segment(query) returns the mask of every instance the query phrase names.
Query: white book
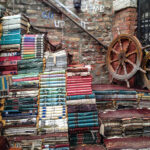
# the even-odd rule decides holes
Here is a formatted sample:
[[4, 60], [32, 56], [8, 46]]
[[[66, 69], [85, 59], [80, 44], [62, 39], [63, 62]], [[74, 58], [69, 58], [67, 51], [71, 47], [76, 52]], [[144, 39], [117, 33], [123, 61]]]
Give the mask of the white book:
[[27, 27], [23, 25], [19, 24], [12, 24], [14, 25], [9, 25], [3, 26], [3, 30], [7, 30], [6, 31], [8, 30], [21, 28], [22, 29], [27, 30]]
[[28, 25], [28, 22], [20, 18], [15, 19], [5, 20], [2, 22], [2, 24], [3, 26], [17, 24], [22, 24], [26, 26]]
[[28, 20], [26, 16], [22, 14], [16, 14], [18, 15], [5, 16], [1, 19], [3, 20], [14, 19], [21, 18], [25, 18], [23, 19]]

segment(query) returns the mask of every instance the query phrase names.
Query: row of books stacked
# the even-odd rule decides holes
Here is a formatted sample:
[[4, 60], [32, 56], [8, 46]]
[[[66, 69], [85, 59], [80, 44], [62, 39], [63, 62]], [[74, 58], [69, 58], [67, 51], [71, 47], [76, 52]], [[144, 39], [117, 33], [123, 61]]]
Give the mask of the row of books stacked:
[[90, 66], [78, 65], [70, 65], [67, 69], [67, 97], [68, 117], [69, 137], [71, 146], [76, 146], [80, 144], [100, 144], [100, 140], [101, 140], [99, 132], [99, 127], [98, 114], [96, 106], [95, 96], [92, 93], [91, 82], [92, 84], [92, 78], [90, 74]]
[[[6, 75], [0, 77], [1, 79], [1, 87], [0, 98], [5, 98], [0, 100], [1, 104], [0, 109], [2, 113], [2, 117], [0, 119], [1, 122], [4, 127], [2, 135], [11, 136], [13, 132], [11, 133], [9, 131], [13, 129], [15, 135], [15, 129], [17, 128], [13, 128], [16, 120], [18, 119], [16, 114], [19, 113], [19, 106], [17, 103], [19, 100], [17, 98], [13, 97], [8, 98], [10, 93], [10, 85], [13, 81], [9, 82], [11, 78], [10, 74], [17, 74], [17, 61], [15, 60], [19, 60], [21, 59], [19, 51], [20, 51], [21, 36], [22, 34], [27, 32], [28, 28], [27, 25], [28, 21], [26, 17], [21, 15], [17, 15], [13, 16], [6, 16], [1, 19], [0, 36], [1, 34], [0, 45], [0, 75]], [[20, 123], [16, 124], [19, 125], [19, 124]]]
[[[1, 75], [6, 75], [10, 74], [14, 75], [21, 74], [26, 74], [31, 72], [31, 69], [33, 73], [36, 72], [42, 72], [43, 70], [44, 60], [42, 59], [37, 59], [23, 60], [4, 60], [8, 58], [9, 59], [9, 57], [4, 57], [6, 58], [0, 60], [3, 60], [0, 63], [0, 69], [4, 70], [0, 72]], [[0, 58], [2, 58], [1, 56]]]
[[[15, 142], [16, 137], [25, 136], [30, 136], [37, 135], [37, 126], [38, 122], [37, 117], [38, 111], [38, 107], [39, 77], [39, 73], [44, 70], [43, 69], [44, 65], [43, 60], [41, 60], [43, 66], [40, 66], [43, 68], [39, 69], [38, 66], [38, 62], [40, 62], [40, 60], [38, 60], [37, 64], [37, 68], [32, 66], [36, 64], [35, 60], [34, 59], [30, 59], [29, 63], [25, 60], [20, 60], [19, 63], [20, 73], [18, 70], [18, 75], [14, 75], [10, 78], [12, 78], [12, 82], [10, 86], [9, 97], [5, 99], [4, 105], [4, 109], [2, 113], [3, 124], [4, 126], [4, 131], [3, 135], [8, 137], [9, 141], [13, 147], [14, 146], [16, 145], [16, 140]], [[17, 144], [23, 148], [27, 147], [31, 148], [31, 146], [30, 142], [20, 141], [21, 142]], [[30, 63], [30, 67], [28, 67], [29, 65]], [[28, 69], [27, 71], [26, 73], [26, 69]], [[24, 146], [24, 142], [26, 143]]]
[[43, 34], [39, 35], [41, 34], [37, 34], [31, 35], [26, 34], [22, 37], [21, 50], [21, 58], [24, 59], [39, 58], [43, 58], [44, 54], [44, 50], [46, 47], [46, 36]]
[[150, 92], [149, 90], [133, 89], [128, 89], [124, 87], [113, 85], [93, 85], [92, 89], [96, 96], [96, 101], [97, 107], [99, 110], [100, 111], [111, 110], [128, 109], [137, 108], [141, 108], [139, 109], [145, 108], [149, 109], [150, 107]]
[[3, 127], [2, 118], [3, 107], [5, 100], [6, 97], [7, 99], [9, 92], [9, 85], [8, 81], [9, 77], [4, 76], [0, 76], [0, 136], [2, 136]]
[[23, 34], [27, 33], [29, 29], [28, 24], [28, 19], [23, 15], [19, 14], [19, 15], [10, 16], [6, 16], [2, 18], [2, 27], [0, 31], [2, 34], [0, 41], [0, 52], [1, 50], [0, 59], [0, 75], [15, 74], [17, 74], [17, 60], [21, 60], [20, 51], [20, 47], [22, 35]]
[[128, 137], [124, 138], [120, 138], [106, 139], [104, 141], [105, 146], [107, 150], [122, 150], [120, 149], [127, 150], [149, 150], [150, 148], [150, 137]]
[[145, 108], [150, 109], [150, 91], [148, 90], [138, 90], [137, 93], [139, 103], [138, 106], [140, 109]]
[[149, 136], [150, 132], [150, 110], [146, 109], [129, 109], [125, 110], [120, 110], [104, 112], [99, 113], [99, 117], [101, 121], [102, 125], [101, 124], [101, 129], [100, 131], [103, 136], [107, 138], [111, 138], [115, 136], [121, 137], [136, 136]]
[[[66, 101], [66, 92], [65, 85], [66, 87], [65, 78], [65, 70], [60, 71], [46, 72], [45, 72], [40, 75], [40, 88], [39, 107], [39, 119], [40, 119], [39, 123], [41, 130], [40, 129], [41, 134], [44, 133], [54, 132], [56, 131], [61, 132], [61, 128], [63, 132], [63, 127], [66, 127], [65, 131], [67, 130], [66, 123], [67, 123], [66, 112], [65, 99]], [[58, 123], [61, 122], [62, 124], [62, 125]], [[49, 127], [47, 126], [48, 124], [49, 126]], [[53, 127], [52, 125], [53, 123]], [[63, 120], [64, 119], [66, 120]]]
[[9, 91], [9, 77], [7, 76], [0, 76], [0, 98], [4, 98], [8, 97]]
[[[45, 72], [40, 75], [40, 84], [39, 95], [40, 93], [39, 100], [39, 132], [41, 135], [48, 134], [56, 135], [55, 138], [48, 138], [43, 141], [42, 147], [44, 150], [49, 149], [60, 149], [69, 150], [68, 128], [67, 118], [66, 99], [66, 70], [65, 72], [66, 66], [63, 67], [62, 70], [57, 71], [57, 67], [62, 67], [60, 63], [60, 65], [61, 66], [57, 65], [56, 69], [54, 65], [51, 70]], [[53, 57], [53, 62], [56, 59], [56, 65], [59, 60]], [[67, 58], [66, 56], [66, 52], [65, 54], [65, 58]], [[66, 60], [63, 61], [65, 61], [64, 63], [67, 63]], [[49, 60], [49, 58], [46, 59]], [[64, 53], [63, 51], [62, 54]]]
[[20, 46], [21, 42], [22, 34], [26, 34], [28, 32], [29, 28], [28, 23], [29, 25], [27, 17], [21, 14], [17, 15], [11, 16], [4, 16], [2, 19], [2, 30], [0, 31], [2, 34], [0, 41], [1, 49], [1, 51], [7, 51], [8, 49], [9, 53], [11, 51], [20, 51]]
[[[38, 122], [37, 118], [38, 110], [38, 105], [39, 83], [39, 74], [42, 73], [45, 67], [45, 59], [43, 59], [43, 55], [39, 58], [34, 57], [27, 60], [22, 58], [21, 54], [23, 47], [22, 48], [24, 38], [23, 34], [25, 34], [25, 37], [44, 37], [44, 35], [38, 34], [28, 35], [27, 33], [29, 30], [29, 25], [28, 18], [21, 14], [18, 15], [10, 16], [6, 16], [2, 18], [2, 29], [1, 31], [2, 35], [0, 41], [0, 73], [2, 79], [4, 79], [2, 82], [2, 92], [0, 92], [0, 98], [6, 98], [1, 100], [1, 105], [0, 109], [2, 112], [2, 116], [1, 121], [3, 125], [3, 131], [2, 135], [6, 136], [10, 142], [11, 146], [15, 146], [17, 142], [17, 145], [19, 147], [31, 149], [32, 146], [31, 141], [21, 140], [16, 141], [17, 138], [24, 137], [29, 137], [36, 136], [38, 132], [37, 127]], [[33, 42], [32, 38], [26, 38], [29, 45]], [[39, 44], [44, 45], [45, 40], [41, 40]], [[34, 43], [34, 47], [39, 47], [38, 43]], [[39, 143], [33, 145], [39, 149]], [[5, 82], [9, 83], [5, 88]], [[44, 52], [46, 50], [45, 47], [42, 47]], [[25, 49], [29, 46], [25, 44]], [[36, 143], [33, 139], [32, 143]]]
[[[141, 148], [145, 148], [145, 146], [147, 142], [143, 143], [142, 142], [143, 139], [146, 139], [146, 141], [150, 141], [146, 137], [150, 135], [150, 115], [149, 117], [150, 110], [146, 108], [149, 108], [148, 101], [149, 96], [148, 92], [135, 89], [128, 89], [124, 87], [113, 85], [94, 85], [93, 88], [94, 92], [96, 96], [96, 100], [97, 106], [99, 110], [99, 119], [101, 123], [100, 130], [100, 132], [104, 139], [104, 143], [107, 149], [135, 149], [140, 148], [135, 144], [132, 143], [134, 139], [138, 139], [139, 143], [141, 143]], [[147, 106], [143, 104], [146, 102]], [[145, 138], [141, 138], [141, 136], [143, 137]], [[133, 138], [128, 138], [131, 137]]]
[[53, 53], [47, 52], [45, 53], [46, 63], [45, 71], [47, 72], [52, 71], [57, 71], [65, 69], [63, 68], [67, 68], [67, 66], [68, 60], [67, 55], [65, 50], [63, 50]]
[[79, 145], [75, 147], [70, 149], [71, 150], [106, 150], [104, 146], [100, 145], [95, 144], [97, 145], [90, 145], [86, 144], [88, 145], [85, 144], [83, 145]]
[[138, 97], [136, 90], [132, 89], [131, 90], [116, 86], [112, 85], [94, 85], [93, 88], [93, 92], [94, 92], [96, 97], [96, 101], [97, 107], [99, 111], [114, 110], [123, 109], [138, 108], [138, 102], [139, 104]]
[[[44, 63], [45, 63], [43, 59], [31, 59], [27, 61], [25, 60], [18, 60], [17, 63], [18, 75], [13, 75], [11, 78], [12, 83], [10, 85], [9, 93], [9, 97], [5, 99], [4, 105], [4, 109], [2, 115], [4, 130], [4, 131], [3, 135], [7, 136], [12, 146], [16, 145], [16, 141], [15, 140], [17, 136], [24, 136], [31, 135], [29, 136], [37, 135], [37, 124], [38, 104], [39, 80], [39, 73], [43, 72], [44, 67]], [[20, 141], [17, 143], [19, 147], [25, 148], [26, 147], [31, 148], [32, 146], [31, 141]], [[35, 143], [34, 147], [39, 147], [39, 143], [36, 145]]]

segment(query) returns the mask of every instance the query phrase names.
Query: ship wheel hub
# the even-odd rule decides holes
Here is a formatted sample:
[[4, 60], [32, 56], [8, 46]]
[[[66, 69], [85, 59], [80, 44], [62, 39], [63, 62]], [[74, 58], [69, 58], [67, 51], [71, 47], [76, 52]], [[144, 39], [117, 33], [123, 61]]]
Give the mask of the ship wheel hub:
[[118, 54], [118, 58], [120, 62], [120, 63], [124, 63], [126, 58], [126, 55], [124, 51], [121, 51], [119, 55]]

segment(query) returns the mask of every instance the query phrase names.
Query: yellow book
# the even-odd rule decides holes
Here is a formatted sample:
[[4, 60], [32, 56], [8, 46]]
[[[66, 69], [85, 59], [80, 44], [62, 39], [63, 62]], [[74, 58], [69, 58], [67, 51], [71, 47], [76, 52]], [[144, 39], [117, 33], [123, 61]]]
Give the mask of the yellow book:
[[2, 36], [2, 24], [0, 24], [0, 33]]

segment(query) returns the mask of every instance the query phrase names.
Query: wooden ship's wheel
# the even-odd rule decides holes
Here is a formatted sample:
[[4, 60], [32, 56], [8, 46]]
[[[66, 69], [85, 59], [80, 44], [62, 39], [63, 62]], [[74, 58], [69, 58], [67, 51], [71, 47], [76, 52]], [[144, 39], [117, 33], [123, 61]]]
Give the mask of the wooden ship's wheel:
[[130, 79], [135, 75], [138, 70], [142, 71], [143, 73], [147, 72], [140, 67], [142, 59], [142, 47], [139, 41], [135, 36], [125, 34], [121, 34], [123, 35], [119, 35], [116, 39], [113, 40], [108, 49], [106, 59], [107, 66], [109, 71], [112, 76], [112, 81], [114, 79], [127, 82], [127, 87], [130, 87], [129, 80]]

